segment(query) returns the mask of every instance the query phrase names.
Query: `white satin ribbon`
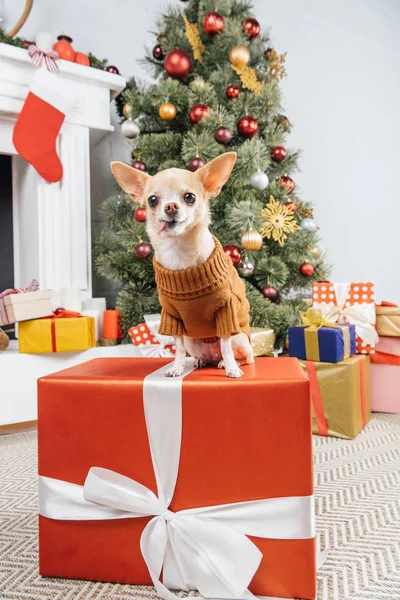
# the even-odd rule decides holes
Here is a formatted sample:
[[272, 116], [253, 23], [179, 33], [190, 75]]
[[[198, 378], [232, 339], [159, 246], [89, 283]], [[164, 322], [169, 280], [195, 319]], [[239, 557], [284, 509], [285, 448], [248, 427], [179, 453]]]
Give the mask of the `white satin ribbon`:
[[346, 323], [355, 325], [357, 335], [360, 337], [364, 344], [369, 345], [374, 345], [379, 341], [379, 337], [373, 325], [376, 319], [375, 310], [375, 305], [372, 303], [360, 303], [352, 306], [344, 307], [350, 291], [350, 283], [334, 283], [334, 288], [337, 304], [333, 306], [326, 303], [313, 303], [314, 307], [321, 310], [323, 318], [332, 323]]
[[[144, 408], [152, 459], [157, 485], [157, 495], [141, 484], [116, 472], [97, 467], [91, 467], [83, 486], [42, 476], [39, 479], [40, 514], [50, 519], [65, 520], [93, 520], [153, 517], [146, 526], [141, 536], [140, 547], [157, 593], [166, 600], [177, 600], [177, 596], [167, 589], [198, 590], [205, 598], [254, 598], [247, 588], [260, 564], [262, 553], [247, 536], [278, 539], [309, 539], [315, 537], [314, 496], [306, 496], [275, 498], [183, 510], [175, 513], [169, 510], [175, 489], [179, 468], [182, 428], [182, 378], [165, 379], [164, 367], [145, 377], [143, 390]], [[188, 359], [183, 377], [194, 369], [193, 360]], [[164, 584], [159, 580], [162, 570]]]
[[174, 358], [174, 354], [165, 346], [174, 345], [174, 338], [171, 336], [162, 335], [158, 333], [161, 320], [161, 314], [150, 314], [144, 315], [144, 319], [150, 331], [159, 343], [139, 346], [140, 353], [143, 357], [154, 358], [160, 357], [167, 358]]

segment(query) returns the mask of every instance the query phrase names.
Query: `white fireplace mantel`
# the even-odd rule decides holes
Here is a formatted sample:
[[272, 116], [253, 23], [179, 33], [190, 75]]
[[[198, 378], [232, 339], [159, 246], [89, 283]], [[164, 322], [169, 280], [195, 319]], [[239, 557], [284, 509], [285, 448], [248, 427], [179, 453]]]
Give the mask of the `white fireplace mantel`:
[[60, 72], [53, 77], [60, 77], [68, 84], [73, 102], [72, 108], [67, 114], [58, 139], [58, 151], [64, 170], [62, 181], [50, 184], [40, 177], [34, 168], [18, 156], [12, 142], [13, 127], [27, 95], [36, 71], [26, 50], [0, 43], [0, 153], [12, 155], [13, 174], [14, 271], [14, 282], [16, 286], [27, 286], [32, 278], [39, 280], [42, 289], [49, 289], [56, 294], [62, 288], [80, 288], [83, 301], [91, 295], [90, 162], [90, 148], [109, 132], [114, 131], [110, 119], [110, 101], [125, 88], [125, 79], [121, 76], [62, 60], [58, 61]]

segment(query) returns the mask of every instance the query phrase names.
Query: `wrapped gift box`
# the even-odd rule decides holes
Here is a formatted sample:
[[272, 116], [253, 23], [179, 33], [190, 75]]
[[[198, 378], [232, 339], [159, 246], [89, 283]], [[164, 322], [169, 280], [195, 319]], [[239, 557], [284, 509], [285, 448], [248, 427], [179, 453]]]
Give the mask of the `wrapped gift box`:
[[[255, 516], [253, 530], [245, 533], [260, 552], [260, 566], [250, 573], [249, 588], [254, 594], [292, 598], [314, 599], [316, 576], [311, 429], [310, 384], [296, 359], [258, 358], [255, 364], [243, 366], [244, 378], [232, 381], [216, 368], [194, 370], [183, 378], [164, 378], [167, 359], [134, 359], [97, 359], [39, 380], [39, 472], [41, 485], [39, 529], [40, 575], [147, 585], [153, 584], [140, 549], [141, 537], [153, 514], [161, 514], [157, 527], [166, 527], [175, 544], [174, 530], [184, 527], [185, 509], [195, 509], [195, 514], [211, 506], [213, 521], [203, 523], [197, 533], [203, 536], [201, 546], [207, 549], [210, 535], [221, 542], [219, 567], [212, 573], [225, 572], [238, 557], [236, 536], [241, 525], [233, 521], [235, 529], [221, 532], [214, 527], [228, 527], [229, 520], [219, 523], [221, 505], [232, 504], [232, 520], [237, 507], [266, 501], [273, 509], [268, 518]], [[150, 503], [157, 502], [151, 492], [161, 498], [154, 475], [160, 451], [164, 467], [157, 466], [160, 482], [166, 474], [178, 473], [176, 484], [163, 494], [172, 498], [171, 504], [149, 513], [142, 505], [139, 518], [126, 518], [131, 512], [112, 514], [109, 519], [97, 515], [103, 503], [115, 506], [108, 491], [100, 485], [101, 501], [89, 487], [96, 479], [122, 480], [118, 490], [130, 490], [136, 481], [146, 488]], [[192, 582], [208, 567], [197, 553], [192, 562], [193, 546], [187, 546], [187, 551], [181, 555], [191, 587], [200, 587]], [[239, 598], [245, 592], [236, 587], [248, 560], [240, 561], [225, 581], [234, 586], [230, 593]], [[184, 587], [168, 557], [162, 566], [165, 583], [173, 587]], [[176, 436], [176, 403], [177, 399], [182, 411], [181, 432]], [[282, 502], [291, 505], [292, 515], [287, 520], [280, 507]], [[85, 479], [86, 500], [95, 500], [96, 505], [81, 499], [74, 502], [75, 494], [82, 495]], [[92, 513], [90, 519], [77, 517], [80, 507]], [[221, 587], [208, 589], [208, 596], [218, 597]], [[57, 490], [60, 486], [71, 500], [64, 500]], [[172, 459], [181, 439], [177, 464]], [[162, 553], [157, 545], [149, 560]], [[129, 493], [121, 505], [128, 510]], [[152, 372], [163, 369], [159, 378]], [[142, 539], [144, 550], [149, 542]], [[194, 520], [190, 535], [196, 530]], [[194, 567], [200, 559], [201, 569]], [[270, 531], [261, 533], [264, 525]]]
[[3, 296], [0, 300], [2, 306], [0, 312], [0, 325], [30, 320], [50, 316], [53, 312], [49, 291], [43, 291], [19, 292], [16, 290]]
[[357, 353], [365, 354], [369, 354], [378, 340], [375, 328], [376, 318], [374, 296], [374, 284], [369, 282], [333, 283], [327, 282], [313, 283], [312, 293], [313, 299], [313, 307], [321, 310], [323, 315], [328, 321], [352, 324], [356, 325], [357, 342], [356, 343]]
[[128, 329], [128, 334], [132, 342], [132, 344], [138, 347], [143, 357], [173, 357], [175, 353], [175, 348], [174, 341], [172, 337], [158, 334], [158, 331], [161, 319], [161, 315], [159, 314], [144, 315], [145, 321]]
[[321, 435], [336, 437], [347, 439], [353, 439], [365, 426], [371, 417], [370, 368], [369, 357], [364, 355], [357, 355], [336, 364], [322, 363], [310, 361], [302, 361], [301, 365], [310, 378], [311, 386], [312, 410], [313, 433]]
[[19, 353], [30, 353], [28, 354], [74, 351], [81, 351], [96, 346], [95, 331], [95, 320], [91, 317], [66, 317], [58, 318], [55, 316], [50, 318], [25, 321], [19, 324], [18, 332], [19, 346]]
[[302, 325], [291, 327], [288, 332], [289, 352], [290, 356], [305, 360], [312, 360], [321, 362], [336, 363], [355, 354], [356, 352], [356, 334], [354, 325], [340, 325], [337, 327], [310, 327]]
[[372, 411], [379, 412], [395, 413], [400, 414], [400, 337], [380, 337], [379, 343], [376, 346], [376, 350], [375, 354], [371, 355], [371, 397]]
[[379, 336], [392, 337], [400, 337], [400, 307], [396, 305], [386, 302], [382, 302], [381, 304], [376, 306], [376, 319], [377, 329]]

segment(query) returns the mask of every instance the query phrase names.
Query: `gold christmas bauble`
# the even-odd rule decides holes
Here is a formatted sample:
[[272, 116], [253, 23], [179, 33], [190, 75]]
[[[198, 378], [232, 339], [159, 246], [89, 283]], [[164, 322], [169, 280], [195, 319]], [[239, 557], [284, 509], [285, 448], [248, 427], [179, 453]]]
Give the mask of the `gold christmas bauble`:
[[308, 249], [308, 251], [309, 255], [314, 259], [319, 259], [321, 256], [322, 252], [320, 248], [316, 245], [315, 245]]
[[123, 115], [127, 118], [129, 118], [131, 115], [131, 111], [132, 113], [133, 106], [132, 102], [127, 102], [123, 107]]
[[258, 251], [261, 247], [263, 242], [262, 237], [260, 233], [254, 229], [250, 229], [250, 230], [243, 234], [241, 238], [241, 244], [244, 249], [248, 251]]
[[243, 45], [237, 45], [231, 49], [230, 56], [230, 61], [234, 67], [240, 67], [245, 66], [248, 62], [250, 58], [250, 53], [247, 47]]
[[176, 116], [176, 108], [173, 104], [169, 102], [164, 102], [166, 103], [161, 104], [159, 108], [159, 114], [160, 118], [166, 121], [173, 120]]

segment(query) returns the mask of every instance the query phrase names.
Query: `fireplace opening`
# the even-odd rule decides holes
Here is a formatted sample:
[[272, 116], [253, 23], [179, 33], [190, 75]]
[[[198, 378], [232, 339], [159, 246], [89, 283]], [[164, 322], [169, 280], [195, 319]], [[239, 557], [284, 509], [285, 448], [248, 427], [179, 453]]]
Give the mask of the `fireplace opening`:
[[[14, 258], [13, 235], [13, 214], [12, 191], [12, 157], [8, 155], [4, 155], [0, 154], [0, 292], [6, 289], [14, 287]], [[4, 330], [13, 338], [14, 325], [10, 326], [4, 326]]]
[[13, 245], [13, 227], [12, 194], [12, 160], [11, 156], [0, 154], [0, 291], [14, 286], [14, 268]]

